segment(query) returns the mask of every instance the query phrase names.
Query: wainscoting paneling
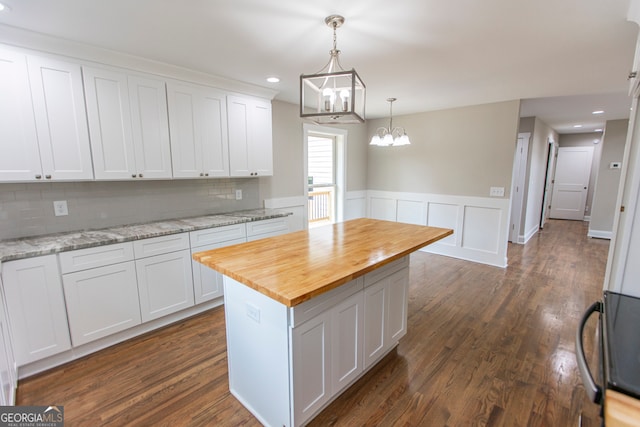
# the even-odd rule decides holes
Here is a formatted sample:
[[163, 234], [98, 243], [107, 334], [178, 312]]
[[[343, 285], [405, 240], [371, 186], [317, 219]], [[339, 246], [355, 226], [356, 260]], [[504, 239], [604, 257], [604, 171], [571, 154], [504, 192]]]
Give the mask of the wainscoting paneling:
[[264, 206], [266, 208], [279, 209], [293, 213], [293, 215], [287, 217], [289, 225], [290, 232], [302, 230], [307, 228], [307, 215], [305, 209], [306, 209], [305, 198], [304, 196], [298, 196], [296, 197], [290, 197], [270, 199], [264, 199]]
[[367, 194], [368, 217], [379, 219], [441, 227], [454, 229], [454, 234], [423, 249], [425, 251], [501, 267], [507, 267], [507, 252], [509, 199], [501, 198], [488, 198], [433, 194], [392, 192], [369, 190]]
[[367, 217], [367, 191], [351, 191], [346, 194], [345, 206], [344, 221], [352, 219]]

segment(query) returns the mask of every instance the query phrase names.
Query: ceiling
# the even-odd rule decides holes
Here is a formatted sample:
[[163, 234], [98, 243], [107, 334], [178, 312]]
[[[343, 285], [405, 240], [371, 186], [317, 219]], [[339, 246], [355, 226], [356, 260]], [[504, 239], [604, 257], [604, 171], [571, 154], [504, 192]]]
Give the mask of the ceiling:
[[[573, 125], [593, 118], [592, 109], [605, 109], [606, 119], [628, 117], [627, 76], [631, 69], [638, 30], [637, 25], [626, 20], [630, 0], [483, 0], [403, 0], [396, 2], [385, 0], [277, 0], [193, 0], [182, 2], [162, 0], [0, 0], [9, 6], [9, 11], [0, 12], [0, 24], [20, 28], [185, 67], [278, 90], [277, 99], [297, 104], [299, 100], [299, 74], [319, 71], [328, 60], [332, 42], [331, 29], [324, 25], [324, 17], [336, 13], [346, 17], [346, 23], [338, 29], [337, 40], [343, 67], [356, 69], [367, 86], [367, 118], [383, 117], [388, 114], [387, 97], [397, 97], [393, 115], [397, 115], [524, 98], [522, 116], [537, 115], [561, 132], [574, 131]], [[268, 76], [277, 76], [282, 80], [275, 84], [265, 82]]]

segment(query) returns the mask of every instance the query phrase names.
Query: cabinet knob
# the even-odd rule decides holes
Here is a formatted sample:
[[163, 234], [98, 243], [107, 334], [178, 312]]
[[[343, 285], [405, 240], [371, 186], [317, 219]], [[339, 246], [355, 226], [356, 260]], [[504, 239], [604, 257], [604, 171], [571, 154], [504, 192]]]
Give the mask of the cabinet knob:
[[200, 173], [201, 178], [203, 175], [204, 177], [204, 173]]
[[132, 174], [132, 178], [136, 178], [136, 174]]
[[208, 177], [210, 175], [208, 173], [204, 173], [206, 174], [204, 175]]
[[50, 175], [45, 175], [46, 180], [47, 179], [51, 179], [53, 177]]
[[36, 179], [40, 179], [43, 177], [39, 174], [35, 176]]
[[141, 173], [137, 176], [141, 178], [143, 177], [143, 174]]

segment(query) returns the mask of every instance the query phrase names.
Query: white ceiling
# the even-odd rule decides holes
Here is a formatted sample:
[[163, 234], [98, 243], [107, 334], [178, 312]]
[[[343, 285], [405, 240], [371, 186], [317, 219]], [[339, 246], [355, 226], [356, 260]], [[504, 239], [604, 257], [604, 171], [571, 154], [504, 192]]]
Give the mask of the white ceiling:
[[[0, 13], [0, 24], [21, 28], [169, 63], [278, 90], [276, 98], [298, 104], [299, 74], [318, 71], [327, 63], [332, 43], [331, 29], [324, 25], [324, 17], [336, 13], [345, 16], [347, 22], [337, 31], [342, 66], [356, 69], [367, 86], [367, 117], [382, 117], [388, 114], [387, 97], [399, 98], [393, 107], [395, 115], [517, 99], [554, 97], [543, 101], [524, 101], [522, 117], [533, 113], [563, 132], [575, 122], [591, 119], [591, 108], [606, 109], [609, 118], [628, 118], [627, 76], [631, 68], [638, 29], [637, 25], [626, 20], [629, 0], [350, 0], [192, 0], [179, 2], [174, 0], [2, 0], [12, 10]], [[264, 80], [273, 75], [280, 77], [281, 83], [269, 84]], [[587, 99], [594, 104], [578, 113], [577, 107], [587, 107]]]

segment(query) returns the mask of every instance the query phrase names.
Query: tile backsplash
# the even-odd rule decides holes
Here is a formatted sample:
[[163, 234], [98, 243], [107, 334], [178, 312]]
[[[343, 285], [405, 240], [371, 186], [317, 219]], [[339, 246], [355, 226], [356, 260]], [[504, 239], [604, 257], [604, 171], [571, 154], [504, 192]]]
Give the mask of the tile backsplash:
[[[174, 218], [229, 212], [238, 210], [259, 208], [258, 178], [238, 178], [229, 179], [105, 182], [57, 182], [0, 184], [0, 240], [61, 232], [100, 228]], [[55, 217], [53, 201], [67, 200], [69, 215]], [[236, 190], [242, 190], [242, 200], [236, 200]]]

